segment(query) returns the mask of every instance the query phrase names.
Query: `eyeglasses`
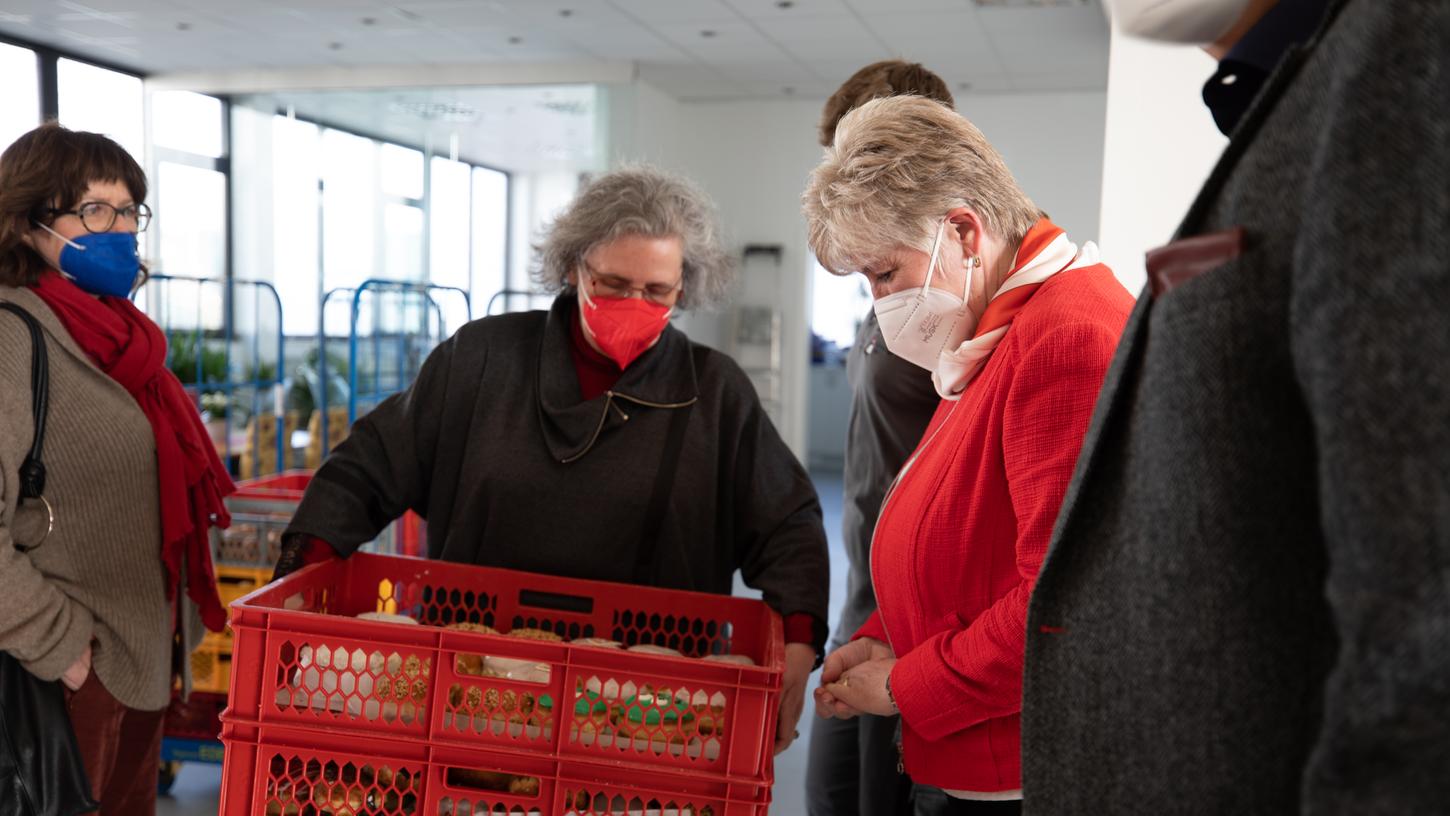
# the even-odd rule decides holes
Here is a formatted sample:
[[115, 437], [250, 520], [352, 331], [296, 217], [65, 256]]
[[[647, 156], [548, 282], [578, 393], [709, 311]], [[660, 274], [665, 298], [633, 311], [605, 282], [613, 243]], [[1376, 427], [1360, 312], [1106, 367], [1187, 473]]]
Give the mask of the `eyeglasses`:
[[658, 305], [672, 305], [683, 284], [682, 280], [673, 284], [653, 283], [640, 287], [635, 286], [629, 281], [617, 276], [607, 275], [599, 275], [585, 264], [584, 269], [588, 274], [592, 292], [595, 296], [604, 297], [627, 298], [637, 293], [644, 299]]
[[91, 233], [104, 233], [110, 231], [118, 218], [123, 218], [135, 224], [135, 232], [142, 232], [147, 228], [152, 217], [151, 209], [143, 203], [120, 208], [115, 207], [108, 202], [83, 202], [75, 210], [66, 210], [51, 208], [46, 211], [51, 215], [72, 215], [78, 217], [86, 230]]

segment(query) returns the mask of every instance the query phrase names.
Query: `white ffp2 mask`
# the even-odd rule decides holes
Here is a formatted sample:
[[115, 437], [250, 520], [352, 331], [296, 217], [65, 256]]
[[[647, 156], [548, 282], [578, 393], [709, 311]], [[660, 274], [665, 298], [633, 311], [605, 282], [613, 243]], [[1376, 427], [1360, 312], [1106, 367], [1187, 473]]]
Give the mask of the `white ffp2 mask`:
[[966, 304], [966, 296], [970, 288], [972, 266], [966, 268], [966, 281], [961, 297], [930, 285], [936, 269], [940, 246], [947, 223], [945, 218], [940, 225], [932, 246], [927, 277], [921, 289], [893, 293], [876, 301], [873, 307], [885, 342], [890, 352], [928, 371], [936, 372], [941, 353], [947, 349], [954, 349], [962, 343], [974, 322]]
[[1204, 45], [1216, 42], [1233, 28], [1250, 4], [1251, 0], [1107, 0], [1111, 16], [1124, 33], [1147, 39], [1197, 45]]

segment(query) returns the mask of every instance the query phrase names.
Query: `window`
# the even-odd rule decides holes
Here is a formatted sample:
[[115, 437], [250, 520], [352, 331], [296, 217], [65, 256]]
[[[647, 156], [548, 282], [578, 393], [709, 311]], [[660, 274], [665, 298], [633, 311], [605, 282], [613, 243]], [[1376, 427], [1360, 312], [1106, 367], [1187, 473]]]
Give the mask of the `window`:
[[422, 152], [392, 144], [383, 144], [380, 152], [382, 187], [384, 194], [416, 200], [423, 197], [423, 175], [424, 165]]
[[157, 205], [160, 252], [159, 272], [171, 275], [224, 279], [226, 274], [226, 245], [227, 185], [224, 173], [176, 163], [163, 161], [159, 164], [157, 177], [158, 201]]
[[471, 178], [469, 165], [439, 157], [431, 159], [429, 280], [436, 285], [451, 286], [468, 290], [470, 278], [470, 231]]
[[812, 331], [823, 339], [834, 343], [842, 349], [852, 346], [859, 326], [872, 305], [872, 299], [866, 287], [864, 278], [858, 275], [843, 277], [832, 274], [817, 262], [812, 261]]
[[17, 138], [37, 126], [41, 120], [39, 88], [39, 64], [34, 51], [0, 42], [0, 77], [6, 78], [0, 84], [0, 151], [4, 150]]
[[315, 335], [318, 329], [318, 307], [320, 295], [319, 240], [320, 203], [318, 169], [321, 162], [321, 142], [319, 128], [314, 125], [279, 116], [273, 119], [272, 180], [274, 262], [272, 280], [284, 305], [284, 331], [288, 336]]
[[[322, 135], [323, 225], [323, 273], [324, 291], [342, 287], [355, 287], [370, 278], [376, 277], [376, 234], [378, 148], [371, 139], [328, 128]], [[384, 221], [384, 227], [389, 242], [393, 237], [390, 233], [394, 226]], [[391, 270], [385, 270], [384, 276], [392, 276]]]
[[196, 93], [179, 91], [162, 91], [152, 95], [152, 125], [153, 141], [156, 146], [212, 158], [219, 158], [224, 155], [223, 102], [218, 98]]
[[422, 208], [406, 204], [388, 203], [383, 210], [383, 224], [385, 239], [385, 251], [382, 277], [389, 280], [420, 281], [424, 279], [422, 266], [424, 215]]
[[472, 309], [475, 317], [483, 316], [491, 298], [506, 287], [507, 241], [509, 192], [507, 175], [492, 169], [477, 167], [473, 169], [472, 206]]
[[144, 166], [144, 121], [143, 86], [140, 78], [61, 57], [57, 62], [57, 72], [59, 96], [59, 121], [68, 128], [103, 133], [118, 142]]

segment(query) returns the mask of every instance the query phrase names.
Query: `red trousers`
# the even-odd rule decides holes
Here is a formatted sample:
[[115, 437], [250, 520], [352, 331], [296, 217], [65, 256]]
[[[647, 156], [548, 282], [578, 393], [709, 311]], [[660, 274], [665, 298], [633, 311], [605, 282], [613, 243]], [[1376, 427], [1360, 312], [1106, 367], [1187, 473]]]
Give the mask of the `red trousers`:
[[80, 689], [74, 692], [66, 690], [67, 707], [95, 800], [101, 803], [100, 814], [104, 816], [149, 816], [155, 813], [160, 749], [165, 711], [140, 711], [127, 708], [111, 695], [92, 672]]

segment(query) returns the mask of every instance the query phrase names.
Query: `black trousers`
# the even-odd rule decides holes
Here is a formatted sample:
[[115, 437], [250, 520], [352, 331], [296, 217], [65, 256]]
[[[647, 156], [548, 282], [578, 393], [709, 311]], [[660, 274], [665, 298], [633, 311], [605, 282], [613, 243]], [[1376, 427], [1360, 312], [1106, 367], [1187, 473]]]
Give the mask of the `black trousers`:
[[1022, 811], [1022, 800], [1000, 802], [994, 801], [974, 801], [947, 797], [946, 814], [953, 816], [1018, 816]]
[[866, 715], [849, 720], [816, 720], [812, 723], [806, 782], [807, 813], [812, 816], [942, 816], [952, 812], [940, 791], [915, 787], [907, 776], [898, 772], [899, 718]]

